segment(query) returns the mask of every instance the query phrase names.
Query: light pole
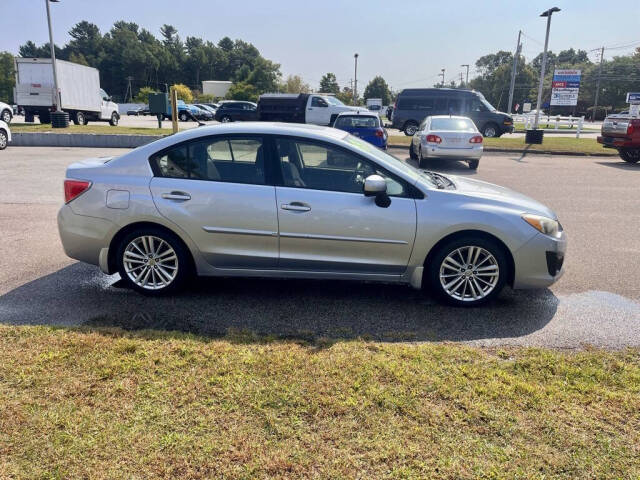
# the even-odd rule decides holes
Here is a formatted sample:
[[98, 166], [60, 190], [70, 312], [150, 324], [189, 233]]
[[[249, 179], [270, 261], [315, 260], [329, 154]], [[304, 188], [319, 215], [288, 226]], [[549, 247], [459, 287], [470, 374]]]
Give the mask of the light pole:
[[540, 14], [541, 17], [547, 17], [547, 24], [545, 41], [540, 76], [537, 98], [535, 122], [534, 123], [534, 130], [538, 130], [542, 96], [542, 92], [545, 72], [547, 57], [547, 53], [550, 29], [551, 19], [553, 13], [561, 11], [559, 7], [554, 7]]
[[357, 106], [357, 71], [358, 53], [355, 53], [354, 56], [355, 63], [354, 72], [354, 78], [353, 97], [353, 104]]
[[461, 67], [466, 67], [466, 80], [465, 87], [468, 88], [469, 78], [469, 64], [462, 64]]
[[52, 64], [54, 81], [55, 101], [56, 112], [60, 112], [60, 97], [58, 85], [56, 66], [55, 49], [52, 30], [52, 26], [49, 2], [59, 2], [59, 0], [45, 0], [47, 15], [50, 44]]
[[508, 108], [507, 113], [511, 114], [514, 93], [515, 81], [517, 71], [517, 67], [518, 57], [520, 53], [521, 49], [521, 43], [520, 43], [522, 31], [519, 30], [516, 50], [513, 59], [512, 71], [510, 85], [509, 93]]
[[441, 70], [440, 76], [442, 76], [442, 80], [441, 87], [444, 87], [445, 77], [445, 70], [443, 67]]

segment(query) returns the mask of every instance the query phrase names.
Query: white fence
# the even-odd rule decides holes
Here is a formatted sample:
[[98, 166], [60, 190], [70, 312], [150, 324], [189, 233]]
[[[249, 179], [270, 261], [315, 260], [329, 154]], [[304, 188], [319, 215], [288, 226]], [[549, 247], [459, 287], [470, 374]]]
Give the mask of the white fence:
[[[553, 130], [559, 130], [559, 126], [566, 126], [571, 129], [576, 128], [576, 138], [579, 138], [584, 126], [584, 116], [579, 117], [567, 116], [565, 117], [557, 115], [553, 116], [547, 114], [543, 115], [541, 114], [539, 118], [539, 125], [553, 125]], [[535, 114], [527, 114], [523, 115], [513, 115], [512, 117], [515, 123], [525, 123], [525, 129], [532, 129], [535, 123]]]

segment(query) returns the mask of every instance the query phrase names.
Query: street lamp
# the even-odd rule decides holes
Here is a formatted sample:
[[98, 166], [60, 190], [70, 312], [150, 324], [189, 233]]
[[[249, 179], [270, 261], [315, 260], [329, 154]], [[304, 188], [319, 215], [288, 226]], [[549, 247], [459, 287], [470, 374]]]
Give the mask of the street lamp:
[[55, 50], [54, 42], [53, 38], [51, 16], [50, 11], [49, 2], [57, 3], [60, 0], [45, 0], [47, 15], [50, 44], [53, 73], [54, 83], [55, 102], [56, 112], [60, 112], [60, 97], [58, 85], [56, 65]]
[[357, 63], [359, 54], [355, 52], [354, 57], [355, 62], [354, 77], [354, 83], [353, 98], [353, 102], [355, 106], [357, 103]]
[[468, 88], [469, 80], [469, 64], [462, 64], [461, 67], [466, 67], [466, 82], [465, 87]]
[[541, 106], [543, 85], [545, 72], [547, 59], [547, 53], [550, 29], [550, 26], [552, 14], [561, 11], [559, 7], [554, 7], [543, 12], [540, 16], [543, 17], [547, 17], [547, 24], [545, 41], [540, 75], [537, 99], [536, 113], [534, 125], [534, 130], [537, 130], [539, 125], [539, 119]]

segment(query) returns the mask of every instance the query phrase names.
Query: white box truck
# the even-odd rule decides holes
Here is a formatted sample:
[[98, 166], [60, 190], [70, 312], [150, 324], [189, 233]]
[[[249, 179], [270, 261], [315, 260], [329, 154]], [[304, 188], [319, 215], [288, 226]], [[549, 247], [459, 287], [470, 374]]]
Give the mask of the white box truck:
[[[111, 97], [106, 92], [100, 88], [99, 71], [95, 68], [56, 59], [56, 68], [61, 105], [61, 109], [69, 114], [71, 120], [78, 125], [85, 125], [89, 121], [107, 121], [113, 126], [117, 125], [120, 117], [118, 110], [118, 105], [111, 101]], [[26, 122], [33, 122], [35, 115], [39, 117], [41, 123], [50, 123], [50, 113], [55, 110], [55, 93], [53, 71], [51, 59], [35, 58], [24, 58], [16, 57], [15, 61], [16, 85], [14, 92], [15, 104], [24, 109]]]

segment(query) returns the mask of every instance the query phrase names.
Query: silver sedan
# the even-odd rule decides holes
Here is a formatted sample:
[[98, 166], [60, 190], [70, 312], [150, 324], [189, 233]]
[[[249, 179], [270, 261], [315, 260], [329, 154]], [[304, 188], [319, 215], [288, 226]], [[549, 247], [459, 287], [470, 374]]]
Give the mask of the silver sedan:
[[471, 119], [461, 116], [429, 116], [422, 123], [412, 138], [410, 149], [411, 158], [418, 161], [420, 167], [425, 167], [429, 159], [436, 158], [445, 158], [467, 161], [470, 168], [474, 170], [478, 168], [479, 162], [483, 152], [483, 137]]
[[561, 277], [566, 238], [554, 212], [538, 202], [508, 189], [484, 182], [418, 170], [356, 137], [336, 129], [296, 124], [236, 123], [189, 130], [154, 142], [115, 158], [98, 158], [71, 165], [66, 172], [65, 202], [58, 214], [59, 231], [65, 251], [70, 257], [99, 266], [106, 274], [118, 273], [133, 290], [152, 295], [174, 292], [192, 275], [344, 279], [405, 283], [417, 289], [427, 287], [440, 298], [454, 305], [471, 306], [490, 301], [507, 284], [514, 288], [545, 288]]

